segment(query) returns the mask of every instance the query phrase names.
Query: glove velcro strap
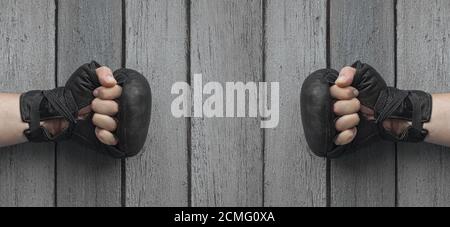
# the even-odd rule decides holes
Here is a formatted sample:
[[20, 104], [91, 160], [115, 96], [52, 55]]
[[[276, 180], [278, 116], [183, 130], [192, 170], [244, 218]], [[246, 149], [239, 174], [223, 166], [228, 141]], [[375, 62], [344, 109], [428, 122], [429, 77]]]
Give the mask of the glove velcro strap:
[[[26, 93], [21, 96], [21, 113], [23, 121], [29, 123], [29, 129], [25, 130], [24, 134], [30, 142], [56, 142], [70, 138], [77, 123], [75, 116], [77, 115], [78, 109], [71, 93], [62, 88], [57, 88], [57, 89], [46, 91], [33, 91]], [[53, 119], [57, 119], [60, 118], [65, 118], [69, 123], [69, 127], [58, 135], [53, 135], [45, 128], [40, 125], [42, 121]]]
[[[423, 142], [428, 134], [429, 132], [423, 128], [423, 124], [431, 119], [431, 95], [420, 91], [405, 91], [390, 87], [389, 87], [382, 91], [375, 107], [375, 116], [376, 120], [375, 122], [379, 126], [380, 136], [384, 139], [396, 142]], [[383, 127], [383, 122], [389, 119], [405, 120], [412, 122], [412, 125], [406, 128], [400, 135], [396, 135]]]
[[[24, 132], [24, 134], [27, 138], [29, 141], [36, 142], [45, 142], [49, 141], [48, 131], [44, 129], [44, 128], [40, 126], [40, 115], [39, 111], [40, 105], [44, 97], [41, 92], [31, 92], [28, 100], [29, 106], [29, 124], [30, 128]], [[24, 97], [26, 96], [21, 96]]]

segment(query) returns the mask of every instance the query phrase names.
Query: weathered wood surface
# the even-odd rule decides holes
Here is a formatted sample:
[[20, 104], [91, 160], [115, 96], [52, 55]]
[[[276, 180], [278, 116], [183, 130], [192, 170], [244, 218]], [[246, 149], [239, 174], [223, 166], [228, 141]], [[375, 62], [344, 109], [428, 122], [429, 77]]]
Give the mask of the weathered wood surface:
[[[260, 119], [254, 118], [224, 118], [220, 119], [196, 118], [192, 120], [192, 161], [191, 165], [192, 175], [192, 206], [263, 206], [263, 132], [260, 128]], [[239, 0], [225, 1], [193, 0], [191, 7], [191, 73], [203, 73], [203, 82], [257, 82], [262, 81], [263, 69], [263, 5], [261, 0]]]
[[175, 119], [171, 113], [171, 103], [176, 96], [171, 96], [171, 87], [176, 82], [186, 82], [188, 77], [188, 21], [186, 0], [126, 0], [126, 11], [126, 57], [126, 66], [140, 71], [147, 77], [151, 84], [153, 96], [152, 105], [152, 118], [147, 142], [144, 153], [138, 157], [126, 160], [126, 206], [187, 206], [189, 186], [188, 180], [188, 119]]
[[[122, 45], [122, 0], [58, 0], [58, 75], [58, 85], [63, 86], [71, 75], [79, 66], [92, 60], [108, 66], [114, 70], [121, 67]], [[121, 161], [115, 160], [72, 142], [65, 142], [57, 145], [57, 206], [121, 206]]]
[[280, 82], [280, 125], [275, 129], [266, 129], [265, 144], [265, 206], [326, 206], [326, 160], [314, 157], [308, 151], [308, 147], [304, 138], [303, 129], [300, 117], [300, 93], [303, 81], [310, 73], [320, 68], [326, 68], [326, 15], [326, 1], [292, 0], [283, 1], [271, 0], [267, 2], [266, 13], [266, 60], [265, 69], [266, 81]]
[[[394, 0], [332, 0], [330, 8], [330, 56], [332, 68], [339, 69], [358, 60], [369, 63], [383, 75], [389, 85], [393, 86], [395, 79], [395, 49]], [[380, 143], [346, 157], [331, 162], [331, 193], [330, 198], [332, 206], [395, 206], [395, 167], [395, 145], [391, 143]]]
[[[337, 69], [359, 60], [369, 63], [379, 70], [389, 83], [403, 89], [419, 89], [434, 93], [449, 91], [449, 73], [450, 5], [446, 0], [427, 1], [413, 0], [194, 0], [0, 0], [0, 92], [21, 92], [34, 89], [49, 89], [64, 85], [71, 73], [80, 65], [94, 59], [114, 69], [124, 66], [143, 72], [153, 88], [152, 119], [145, 151], [142, 155], [120, 162], [69, 142], [58, 144], [27, 144], [0, 150], [0, 206], [263, 206], [448, 206], [450, 202], [450, 160], [449, 149], [425, 144], [398, 144], [398, 156], [394, 144], [382, 143], [331, 163], [310, 155], [304, 138], [300, 115], [300, 89], [303, 81], [310, 72], [326, 66], [328, 57], [330, 66]], [[280, 82], [280, 125], [274, 129], [261, 129], [259, 118], [210, 118], [178, 119], [171, 115], [171, 103], [177, 97], [170, 94], [174, 82], [191, 82], [195, 73], [203, 73], [203, 82]]]
[[[403, 89], [416, 89], [434, 93], [448, 93], [450, 89], [450, 52], [450, 23], [449, 19], [450, 7], [450, 2], [445, 0], [432, 1], [406, 0], [399, 0], [398, 5], [398, 86]], [[399, 206], [450, 206], [450, 150], [446, 148], [424, 144], [401, 144], [398, 149], [398, 192]], [[448, 122], [441, 122], [447, 125]]]
[[[35, 89], [47, 89], [54, 88], [55, 65], [54, 60], [55, 56], [55, 14], [54, 0], [35, 1], [21, 0], [1, 0], [0, 5], [0, 91], [17, 93]], [[54, 206], [54, 155], [55, 150], [53, 144], [27, 144], [8, 148], [0, 149], [0, 206]]]

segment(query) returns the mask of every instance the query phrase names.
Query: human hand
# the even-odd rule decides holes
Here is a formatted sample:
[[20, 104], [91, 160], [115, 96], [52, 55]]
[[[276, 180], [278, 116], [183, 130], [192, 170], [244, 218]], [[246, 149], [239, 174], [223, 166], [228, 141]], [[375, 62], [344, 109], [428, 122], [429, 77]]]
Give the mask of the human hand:
[[336, 129], [339, 133], [335, 140], [335, 144], [340, 146], [349, 144], [354, 140], [358, 132], [356, 127], [360, 122], [360, 118], [358, 113], [361, 111], [361, 106], [360, 102], [357, 98], [359, 94], [358, 90], [351, 86], [353, 82], [354, 77], [356, 73], [356, 69], [351, 67], [344, 67], [341, 71], [335, 85], [330, 88], [331, 95], [336, 101], [333, 108], [336, 115], [339, 117], [336, 121], [335, 125]]
[[118, 123], [115, 117], [119, 110], [119, 105], [116, 100], [121, 96], [122, 92], [122, 88], [117, 83], [116, 79], [114, 78], [112, 70], [109, 68], [104, 66], [97, 69], [96, 71], [99, 81], [102, 86], [93, 91], [93, 95], [96, 97], [93, 101], [90, 107], [94, 114], [92, 119], [93, 123], [96, 127], [96, 131], [95, 132], [98, 139], [104, 144], [113, 146], [118, 144], [118, 140], [114, 133], [118, 127]]

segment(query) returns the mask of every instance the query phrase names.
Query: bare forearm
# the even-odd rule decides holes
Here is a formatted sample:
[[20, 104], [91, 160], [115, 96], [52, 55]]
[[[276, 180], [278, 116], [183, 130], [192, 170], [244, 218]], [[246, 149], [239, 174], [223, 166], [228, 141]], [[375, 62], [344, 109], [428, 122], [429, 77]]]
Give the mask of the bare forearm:
[[429, 135], [426, 139], [426, 142], [450, 147], [450, 93], [448, 94], [439, 94], [433, 95], [433, 106], [432, 117], [430, 122], [424, 125], [424, 128], [429, 131]]
[[20, 94], [12, 94], [0, 93], [0, 140], [0, 147], [3, 147], [17, 144], [26, 142], [27, 140], [23, 133], [28, 127], [28, 124], [24, 123], [21, 119], [20, 108]]

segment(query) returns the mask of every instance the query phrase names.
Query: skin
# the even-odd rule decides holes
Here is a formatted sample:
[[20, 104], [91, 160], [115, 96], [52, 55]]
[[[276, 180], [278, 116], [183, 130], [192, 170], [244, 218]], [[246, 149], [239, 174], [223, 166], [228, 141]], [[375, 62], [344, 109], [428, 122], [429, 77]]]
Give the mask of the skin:
[[[351, 87], [356, 71], [356, 69], [349, 67], [345, 67], [341, 71], [335, 85], [330, 88], [331, 95], [337, 101], [334, 105], [334, 111], [339, 118], [336, 122], [336, 130], [341, 133], [337, 136], [335, 141], [336, 145], [345, 145], [351, 143], [357, 135], [357, 131], [356, 126], [359, 124], [360, 120], [358, 113], [362, 113], [362, 116], [370, 120], [374, 120], [374, 114], [373, 110], [361, 105], [357, 98], [359, 94], [355, 88]], [[428, 130], [429, 134], [424, 142], [450, 147], [450, 117], [450, 93], [447, 94], [436, 94], [432, 95], [433, 99], [433, 107], [431, 121], [424, 124], [424, 129]], [[396, 120], [388, 120], [383, 123], [384, 128], [393, 132], [399, 134], [406, 128], [411, 125], [411, 122]]]
[[[102, 86], [96, 89], [93, 93], [96, 98], [89, 107], [85, 108], [79, 112], [78, 118], [82, 119], [89, 115], [93, 111], [93, 123], [96, 127], [96, 134], [98, 139], [103, 143], [109, 145], [117, 145], [119, 141], [115, 136], [114, 132], [117, 128], [117, 119], [114, 118], [118, 111], [119, 104], [114, 100], [120, 97], [122, 93], [122, 88], [117, 85], [117, 81], [114, 79], [112, 70], [107, 67], [101, 67], [96, 70], [100, 82]], [[27, 140], [23, 133], [30, 126], [26, 123], [22, 122], [20, 111], [20, 94], [12, 94], [0, 93], [0, 117], [0, 125], [4, 126], [0, 128], [0, 147], [4, 147], [27, 142]], [[41, 122], [41, 125], [48, 129], [51, 134], [56, 135], [62, 132], [69, 124], [63, 119], [57, 119], [55, 120]]]
[[358, 99], [359, 92], [355, 88], [351, 87], [356, 70], [350, 67], [344, 67], [341, 71], [335, 85], [330, 88], [330, 92], [332, 97], [337, 100], [334, 105], [334, 111], [337, 116], [340, 116], [336, 122], [336, 128], [339, 133], [335, 141], [336, 145], [345, 145], [351, 143], [357, 135], [357, 130], [356, 126], [359, 124], [360, 120], [358, 113], [361, 109], [361, 105]]

